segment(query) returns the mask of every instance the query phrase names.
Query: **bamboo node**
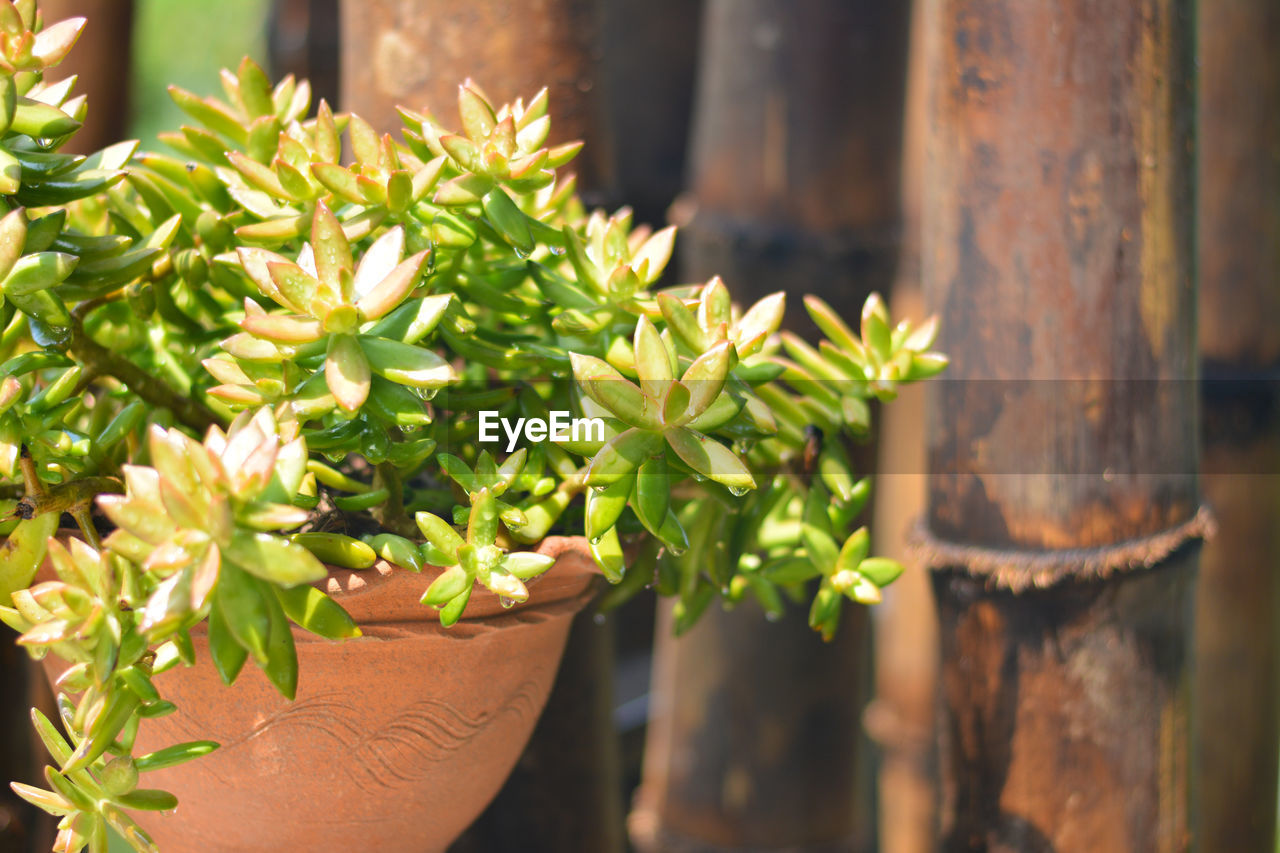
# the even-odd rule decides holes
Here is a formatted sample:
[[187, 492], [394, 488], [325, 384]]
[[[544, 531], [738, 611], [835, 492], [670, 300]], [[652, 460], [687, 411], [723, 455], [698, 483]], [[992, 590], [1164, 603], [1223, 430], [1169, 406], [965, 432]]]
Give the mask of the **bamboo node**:
[[1018, 593], [1032, 588], [1043, 589], [1064, 582], [1097, 580], [1128, 572], [1150, 569], [1164, 562], [1177, 551], [1195, 541], [1212, 539], [1217, 530], [1217, 523], [1209, 507], [1203, 504], [1192, 518], [1174, 527], [1148, 536], [1099, 547], [1071, 549], [1038, 550], [992, 548], [940, 540], [933, 535], [923, 517], [916, 520], [906, 543], [913, 560], [932, 571], [959, 571], [972, 577], [985, 580], [988, 587]]

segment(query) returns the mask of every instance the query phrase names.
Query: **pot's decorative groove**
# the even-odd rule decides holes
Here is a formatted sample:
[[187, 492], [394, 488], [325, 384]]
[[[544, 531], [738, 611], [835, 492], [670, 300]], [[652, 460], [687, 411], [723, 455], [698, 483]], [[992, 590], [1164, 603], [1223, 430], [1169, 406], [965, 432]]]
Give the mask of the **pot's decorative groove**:
[[[419, 700], [393, 711], [390, 722], [375, 731], [365, 731], [361, 721], [365, 712], [344, 693], [337, 690], [297, 701], [275, 712], [248, 731], [220, 745], [219, 758], [231, 761], [236, 751], [258, 738], [315, 738], [318, 734], [329, 738], [337, 746], [335, 769], [359, 785], [392, 789], [404, 784], [415, 784], [434, 771], [434, 765], [451, 759], [455, 753], [466, 748], [486, 730], [510, 715], [517, 726], [536, 720], [540, 709], [539, 679], [526, 680], [498, 706], [471, 711], [459, 710], [452, 702], [431, 698]], [[181, 727], [189, 739], [198, 738], [209, 730], [190, 713]], [[232, 781], [227, 775], [211, 768], [209, 774], [224, 782]]]

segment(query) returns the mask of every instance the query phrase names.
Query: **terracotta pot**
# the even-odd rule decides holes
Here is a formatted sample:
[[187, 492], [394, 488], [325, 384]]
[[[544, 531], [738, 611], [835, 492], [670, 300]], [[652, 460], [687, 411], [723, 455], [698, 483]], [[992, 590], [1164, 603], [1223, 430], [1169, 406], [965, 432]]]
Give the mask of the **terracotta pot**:
[[529, 583], [531, 601], [505, 610], [493, 594], [477, 588], [460, 622], [443, 630], [418, 601], [439, 570], [415, 574], [381, 563], [366, 571], [333, 570], [324, 587], [359, 623], [365, 636], [335, 644], [295, 630], [300, 671], [297, 699], [285, 701], [251, 663], [231, 688], [223, 685], [209, 659], [206, 634], [193, 632], [198, 661], [193, 668], [178, 667], [156, 678], [158, 689], [180, 709], [170, 716], [143, 722], [135, 754], [189, 740], [212, 739], [222, 744], [213, 754], [181, 766], [147, 774], [143, 784], [173, 791], [181, 801], [175, 812], [134, 814], [166, 853], [217, 850], [223, 853], [288, 850], [428, 853], [444, 850], [492, 800], [523, 750], [552, 686], [573, 615], [590, 601], [595, 567], [581, 538], [550, 537], [538, 551], [558, 557], [551, 571]]

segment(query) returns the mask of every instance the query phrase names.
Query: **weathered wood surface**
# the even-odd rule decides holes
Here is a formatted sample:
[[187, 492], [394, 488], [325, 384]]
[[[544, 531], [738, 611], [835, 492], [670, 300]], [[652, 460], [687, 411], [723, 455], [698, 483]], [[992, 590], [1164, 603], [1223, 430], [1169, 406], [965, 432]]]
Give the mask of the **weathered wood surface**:
[[1194, 19], [1190, 0], [1024, 3], [1007, 0], [940, 0], [937, 6], [938, 50], [932, 59], [929, 157], [925, 188], [922, 271], [927, 300], [945, 319], [939, 348], [952, 358], [947, 377], [932, 387], [928, 529], [941, 619], [944, 705], [942, 846], [943, 850], [1182, 851], [1190, 844], [1188, 669], [1196, 538], [1209, 526], [1198, 512], [1194, 232], [1195, 130]]
[[947, 709], [943, 755], [943, 851], [1003, 851], [1023, 853], [1070, 853], [1074, 851], [1173, 851], [1188, 849], [1188, 720], [1184, 648], [1190, 627], [1195, 555], [1187, 553], [1168, 565], [1108, 581], [1065, 585], [1020, 594], [988, 591], [981, 581], [960, 573], [935, 572], [942, 636], [943, 694]]
[[431, 111], [449, 125], [456, 126], [457, 86], [470, 76], [496, 104], [533, 96], [543, 84], [549, 87], [553, 143], [582, 139], [589, 143], [573, 165], [586, 187], [608, 190], [612, 181], [613, 145], [603, 118], [603, 107], [595, 90], [601, 82], [600, 30], [601, 0], [494, 0], [480, 4], [466, 0], [342, 0], [342, 103], [358, 112], [380, 130], [389, 131], [400, 127], [396, 105]]
[[1280, 6], [1270, 0], [1201, 0], [1199, 7], [1200, 80], [1200, 342], [1204, 372], [1202, 481], [1206, 500], [1216, 509], [1220, 533], [1204, 547], [1198, 591], [1195, 700], [1199, 793], [1199, 837], [1202, 850], [1273, 850], [1275, 837], [1280, 708], [1280, 460], [1280, 190]]
[[858, 720], [869, 689], [867, 611], [848, 605], [835, 640], [827, 645], [807, 626], [804, 609], [796, 607], [779, 622], [767, 622], [761, 609], [752, 603], [726, 613], [713, 605], [683, 637], [673, 641], [669, 604], [660, 604], [643, 781], [628, 825], [634, 845], [646, 853], [708, 853], [734, 850], [869, 851], [874, 849], [867, 743]]
[[[683, 229], [683, 252], [699, 259], [700, 268], [719, 272], [744, 301], [781, 289], [794, 294], [817, 291], [845, 315], [857, 317], [867, 292], [889, 290], [895, 274], [900, 234], [899, 178], [910, 3], [816, 0], [799, 4], [776, 0], [712, 0], [706, 5], [690, 161], [689, 192], [675, 210]], [[813, 330], [800, 311], [795, 314], [799, 330]]]
[[1196, 374], [1194, 259], [1194, 86], [1190, 0], [1024, 3], [1007, 0], [947, 0], [940, 5], [940, 47], [934, 60], [929, 167], [925, 183], [923, 276], [931, 307], [945, 317], [939, 347], [952, 358], [945, 380], [934, 384], [937, 412], [931, 437], [930, 529], [942, 539], [996, 547], [1045, 549], [1101, 546], [1158, 532], [1188, 519], [1196, 512]]

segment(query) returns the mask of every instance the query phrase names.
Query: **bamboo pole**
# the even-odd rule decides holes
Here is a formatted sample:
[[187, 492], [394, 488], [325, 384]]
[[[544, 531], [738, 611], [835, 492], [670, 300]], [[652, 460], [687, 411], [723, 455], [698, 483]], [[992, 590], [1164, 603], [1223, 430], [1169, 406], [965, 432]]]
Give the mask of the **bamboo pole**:
[[[886, 591], [883, 603], [873, 609], [875, 696], [865, 715], [865, 726], [880, 750], [878, 802], [881, 853], [931, 853], [935, 848], [937, 812], [937, 755], [935, 731], [938, 675], [938, 624], [928, 572], [908, 558], [905, 573]], [[905, 386], [893, 405], [885, 407], [879, 432], [873, 534], [878, 552], [900, 557], [908, 553], [907, 540], [912, 522], [924, 512], [926, 491], [925, 386]], [[927, 107], [925, 96], [930, 52], [935, 49], [934, 0], [917, 0], [912, 11], [902, 171], [903, 234], [900, 260], [891, 300], [892, 316], [921, 318], [926, 315], [920, 281], [920, 236]]]
[[612, 196], [613, 147], [599, 94], [601, 71], [598, 45], [602, 0], [493, 0], [481, 3], [464, 0], [341, 0], [342, 66], [342, 101], [345, 108], [354, 109], [378, 128], [390, 130], [399, 126], [396, 105], [428, 109], [447, 122], [454, 122], [458, 84], [471, 77], [496, 104], [533, 96], [543, 84], [549, 87], [553, 143], [582, 139], [589, 143], [573, 165], [584, 188]]
[[[873, 609], [875, 693], [864, 715], [867, 731], [879, 749], [878, 788], [879, 853], [929, 853], [935, 849], [937, 814], [937, 753], [935, 732], [939, 668], [939, 631], [929, 574], [917, 561], [905, 559], [906, 572], [885, 592], [884, 602]], [[906, 542], [913, 522], [924, 511], [926, 490], [925, 463], [925, 387], [906, 387], [895, 402], [884, 409], [877, 463], [873, 539], [879, 552], [896, 556], [910, 553]], [[893, 316], [921, 317], [924, 313], [919, 286], [895, 290], [892, 302]]]
[[84, 124], [63, 150], [73, 153], [91, 153], [122, 139], [129, 119], [129, 76], [134, 8], [133, 0], [42, 0], [38, 6], [46, 24], [78, 16], [87, 18], [87, 23], [81, 37], [66, 59], [52, 70], [46, 79], [55, 80], [77, 75], [78, 79], [74, 94], [85, 95], [90, 106]]
[[1200, 341], [1204, 372], [1202, 481], [1205, 494], [1220, 521], [1220, 534], [1203, 549], [1197, 603], [1196, 688], [1201, 844], [1203, 850], [1274, 850], [1280, 711], [1280, 471], [1280, 341], [1275, 322], [1280, 315], [1280, 61], [1274, 50], [1280, 39], [1280, 7], [1267, 0], [1201, 0], [1199, 14], [1201, 56], [1200, 171]]
[[668, 207], [683, 188], [696, 68], [703, 0], [605, 0], [603, 7], [602, 42], [603, 112], [614, 142], [616, 191], [619, 201], [633, 207], [638, 222], [662, 223]]
[[277, 79], [291, 73], [297, 78], [309, 80], [314, 102], [324, 99], [332, 106], [338, 103], [340, 78], [339, 59], [339, 0], [272, 0], [268, 22], [268, 51], [272, 76]]
[[[682, 279], [700, 281], [720, 272], [745, 303], [777, 290], [818, 293], [852, 317], [869, 291], [888, 289], [897, 260], [900, 213], [898, 179], [909, 4], [821, 0], [798, 4], [772, 0], [712, 0], [706, 5], [692, 139], [690, 192], [675, 208], [683, 232]], [[669, 610], [661, 609], [656, 634], [651, 713], [644, 772], [629, 825], [633, 843], [643, 851], [698, 851], [750, 849], [871, 850], [875, 841], [870, 748], [859, 723], [870, 689], [869, 619], [864, 608], [848, 607], [835, 642], [824, 647], [798, 607], [776, 623], [766, 623], [757, 607], [747, 604], [727, 613], [713, 606], [685, 636], [672, 639]], [[871, 470], [874, 451], [861, 453], [860, 470]]]
[[1197, 542], [1211, 522], [1199, 509], [1194, 260], [1194, 32], [1191, 0], [1030, 3], [941, 0], [938, 54], [932, 58], [930, 134], [924, 228], [923, 281], [931, 309], [941, 312], [952, 369], [932, 390], [929, 504], [921, 551], [933, 571], [941, 622], [944, 702], [942, 849], [946, 850], [1181, 851], [1189, 846], [1188, 650]]
[[801, 851], [869, 851], [875, 849], [866, 744], [856, 722], [869, 689], [869, 671], [865, 664], [869, 622], [850, 605], [842, 616], [840, 631], [832, 644], [824, 644], [807, 626], [802, 612], [793, 612], [776, 622], [767, 622], [759, 607], [748, 603], [729, 613], [711, 607], [693, 628], [674, 641], [670, 603], [659, 605], [643, 780], [628, 824], [633, 845], [646, 853], [710, 853], [714, 851], [777, 849]]
[[682, 228], [682, 251], [695, 262], [694, 274], [721, 272], [745, 302], [782, 288], [794, 293], [819, 292], [846, 316], [858, 317], [864, 297], [872, 290], [887, 291], [893, 281], [898, 260], [901, 216], [899, 176], [910, 3], [820, 1], [796, 4], [775, 0], [710, 0], [704, 12], [703, 41], [690, 154], [690, 190], [672, 213]]

